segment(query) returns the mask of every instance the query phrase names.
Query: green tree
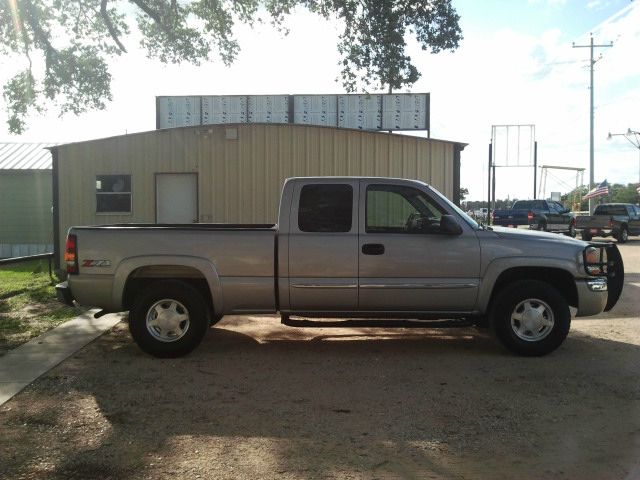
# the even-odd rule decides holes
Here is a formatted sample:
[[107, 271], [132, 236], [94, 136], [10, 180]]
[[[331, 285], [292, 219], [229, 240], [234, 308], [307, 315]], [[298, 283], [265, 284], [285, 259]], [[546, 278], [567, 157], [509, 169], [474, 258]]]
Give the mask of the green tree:
[[465, 187], [461, 187], [459, 190], [459, 194], [460, 202], [466, 201], [465, 200], [466, 198], [469, 193], [468, 188]]
[[626, 186], [621, 184], [615, 184], [610, 187], [610, 192], [609, 196], [611, 202], [628, 203], [637, 203], [639, 196], [636, 189], [638, 184], [627, 184]]
[[112, 0], [0, 0], [0, 55], [24, 57], [26, 66], [4, 84], [3, 94], [8, 107], [8, 125], [11, 132], [20, 133], [24, 130], [26, 118], [30, 112], [43, 110], [45, 105], [56, 105], [60, 113], [71, 112], [78, 114], [90, 109], [103, 109], [111, 97], [111, 77], [108, 66], [108, 59], [127, 53], [128, 35], [135, 27], [139, 32], [141, 45], [150, 57], [165, 63], [188, 62], [197, 65], [218, 56], [226, 66], [232, 64], [238, 54], [240, 46], [233, 32], [235, 24], [242, 23], [251, 25], [261, 20], [264, 12], [274, 26], [285, 33], [284, 20], [297, 7], [303, 7], [325, 18], [338, 19], [344, 27], [337, 47], [341, 55], [342, 83], [348, 91], [375, 86], [397, 89], [414, 84], [421, 75], [406, 53], [406, 36], [413, 35], [423, 49], [435, 53], [445, 49], [455, 50], [462, 37], [457, 13], [449, 0], [408, 0], [400, 2], [389, 0], [227, 0], [134, 0], [116, 2]]

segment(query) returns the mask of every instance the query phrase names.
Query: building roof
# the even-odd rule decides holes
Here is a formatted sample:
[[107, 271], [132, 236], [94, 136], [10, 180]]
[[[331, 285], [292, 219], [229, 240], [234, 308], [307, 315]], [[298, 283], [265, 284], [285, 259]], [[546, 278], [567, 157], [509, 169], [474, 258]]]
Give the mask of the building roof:
[[23, 170], [33, 169], [44, 170], [52, 168], [52, 159], [51, 152], [46, 148], [56, 145], [52, 143], [27, 143], [5, 142], [0, 142], [0, 170], [18, 169]]

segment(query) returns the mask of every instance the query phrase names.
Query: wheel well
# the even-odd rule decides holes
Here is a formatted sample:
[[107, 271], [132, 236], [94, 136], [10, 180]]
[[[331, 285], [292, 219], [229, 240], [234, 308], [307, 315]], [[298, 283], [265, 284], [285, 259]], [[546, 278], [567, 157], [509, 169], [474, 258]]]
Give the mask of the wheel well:
[[132, 307], [138, 294], [152, 283], [158, 281], [172, 280], [184, 282], [192, 286], [201, 294], [213, 315], [213, 301], [209, 285], [203, 274], [195, 268], [176, 265], [155, 265], [137, 268], [128, 277], [124, 287], [122, 302], [125, 310], [130, 310]]
[[578, 296], [574, 278], [570, 273], [564, 270], [556, 268], [538, 267], [516, 267], [502, 272], [496, 281], [492, 293], [489, 308], [491, 307], [491, 303], [499, 291], [504, 287], [516, 281], [523, 280], [537, 280], [551, 285], [557, 289], [563, 296], [569, 305], [577, 307], [578, 303]]

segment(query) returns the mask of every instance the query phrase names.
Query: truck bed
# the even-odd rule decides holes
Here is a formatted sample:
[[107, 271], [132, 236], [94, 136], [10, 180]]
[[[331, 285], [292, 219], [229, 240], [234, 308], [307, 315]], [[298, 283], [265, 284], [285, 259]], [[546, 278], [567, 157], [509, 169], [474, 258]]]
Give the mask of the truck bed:
[[[122, 224], [98, 226], [74, 227], [69, 232], [77, 235], [80, 257], [78, 261], [79, 275], [73, 276], [76, 299], [85, 305], [103, 305], [117, 311], [121, 306], [122, 298], [114, 293], [123, 290], [126, 279], [131, 275], [137, 278], [150, 278], [168, 274], [173, 277], [191, 276], [194, 272], [215, 278], [220, 288], [219, 296], [224, 299], [224, 312], [241, 312], [255, 310], [268, 311], [276, 309], [275, 277], [276, 265], [276, 226], [265, 224], [199, 224], [177, 225], [155, 224]], [[95, 292], [106, 292], [96, 285], [108, 285], [109, 298], [94, 298]], [[144, 267], [153, 263], [153, 268]]]

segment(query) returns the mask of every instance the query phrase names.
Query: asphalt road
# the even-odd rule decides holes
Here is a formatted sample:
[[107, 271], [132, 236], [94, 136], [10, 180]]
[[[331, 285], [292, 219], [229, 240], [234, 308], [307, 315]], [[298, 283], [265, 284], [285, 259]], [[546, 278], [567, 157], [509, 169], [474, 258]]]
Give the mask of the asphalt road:
[[638, 479], [640, 470], [640, 240], [621, 246], [626, 268], [626, 286], [618, 306], [608, 314], [573, 321], [571, 333], [561, 349], [543, 358], [519, 358], [507, 353], [489, 334], [472, 328], [442, 330], [298, 329], [281, 326], [277, 317], [229, 317], [212, 329], [199, 349], [182, 360], [157, 360], [144, 355], [132, 342], [124, 324], [76, 354], [0, 408], [0, 478], [252, 478], [408, 478], [503, 479]]

